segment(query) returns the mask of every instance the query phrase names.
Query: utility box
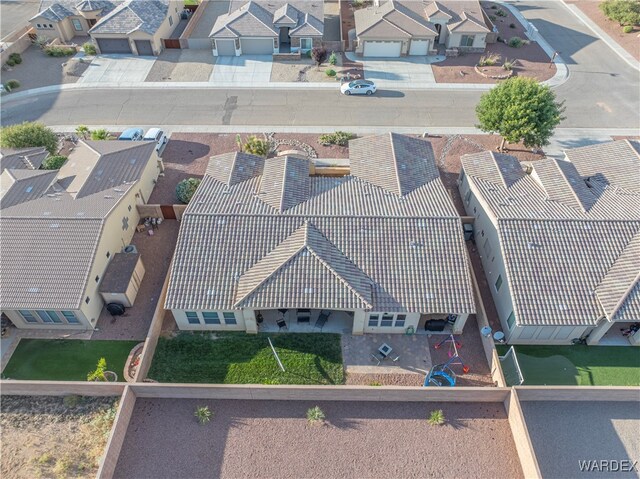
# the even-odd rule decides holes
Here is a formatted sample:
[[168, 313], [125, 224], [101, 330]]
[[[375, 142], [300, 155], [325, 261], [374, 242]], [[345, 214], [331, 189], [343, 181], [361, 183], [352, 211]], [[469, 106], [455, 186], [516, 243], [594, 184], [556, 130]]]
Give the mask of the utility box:
[[99, 288], [99, 292], [106, 303], [116, 302], [121, 304], [126, 307], [131, 307], [134, 303], [140, 287], [145, 272], [140, 253], [116, 253], [113, 257], [106, 270]]

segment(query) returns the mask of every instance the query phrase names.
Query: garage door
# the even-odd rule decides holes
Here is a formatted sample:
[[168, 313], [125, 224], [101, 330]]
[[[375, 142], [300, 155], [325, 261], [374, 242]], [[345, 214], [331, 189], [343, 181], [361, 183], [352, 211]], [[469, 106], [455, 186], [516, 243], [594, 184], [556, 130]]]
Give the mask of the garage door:
[[427, 55], [428, 51], [429, 41], [427, 40], [411, 40], [410, 46], [409, 55]]
[[235, 56], [235, 40], [216, 40], [216, 44], [217, 52], [219, 56]]
[[267, 38], [265, 39], [241, 39], [241, 44], [242, 54], [263, 55], [269, 55], [273, 54], [273, 38]]
[[114, 38], [112, 39], [97, 39], [98, 45], [101, 53], [105, 54], [112, 53], [132, 53], [128, 38]]
[[149, 40], [135, 40], [136, 50], [137, 48], [138, 55], [148, 56], [152, 56], [154, 55], [151, 43]]
[[388, 41], [390, 42], [378, 41], [366, 41], [364, 48], [364, 57], [399, 57], [401, 52], [401, 48], [402, 42], [396, 42]]

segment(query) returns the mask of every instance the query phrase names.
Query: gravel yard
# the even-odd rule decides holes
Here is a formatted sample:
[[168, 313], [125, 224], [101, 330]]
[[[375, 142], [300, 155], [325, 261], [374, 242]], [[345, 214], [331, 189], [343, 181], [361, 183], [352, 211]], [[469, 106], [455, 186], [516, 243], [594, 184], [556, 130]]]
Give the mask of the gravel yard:
[[216, 59], [210, 50], [194, 50], [166, 49], [158, 57], [145, 80], [147, 82], [208, 82], [213, 70]]
[[626, 34], [622, 31], [622, 27], [616, 22], [609, 20], [599, 8], [600, 0], [568, 0], [567, 3], [576, 6], [621, 46], [637, 60], [640, 61], [640, 27], [636, 25], [631, 33]]
[[[273, 478], [320, 478], [429, 477], [518, 478], [523, 476], [503, 404], [497, 403], [421, 403], [262, 401], [222, 400], [140, 399], [136, 403], [115, 472], [115, 478], [167, 478], [171, 477], [210, 478], [268, 477]], [[310, 425], [306, 419], [306, 410], [317, 405], [325, 412], [326, 422], [322, 425]], [[214, 415], [210, 423], [200, 426], [194, 416], [195, 407], [207, 405]], [[434, 409], [442, 409], [447, 420], [444, 426], [430, 426], [425, 418]]]
[[38, 477], [60, 477], [93, 478], [96, 474], [99, 460], [102, 455], [115, 415], [118, 398], [69, 396], [65, 401], [62, 397], [30, 396], [3, 396], [0, 417], [2, 448], [0, 474], [4, 479], [32, 479]]
[[[274, 61], [271, 73], [271, 82], [323, 82], [337, 84], [339, 83], [337, 79], [348, 74], [354, 76], [363, 74], [361, 63], [350, 62], [342, 53], [336, 51], [337, 61], [336, 65], [331, 65], [326, 61], [318, 68], [311, 58], [303, 58], [298, 61]], [[327, 69], [331, 69], [337, 72], [335, 76], [331, 77], [326, 74]]]
[[[500, 81], [491, 78], [487, 78], [477, 73], [474, 68], [482, 55], [496, 54], [500, 56], [500, 66], [504, 60], [517, 60], [517, 65], [514, 69], [514, 76], [521, 76], [532, 77], [542, 82], [554, 76], [556, 72], [556, 65], [549, 65], [550, 59], [538, 44], [533, 42], [518, 48], [513, 48], [501, 42], [487, 45], [485, 53], [466, 53], [456, 57], [449, 57], [445, 61], [432, 64], [436, 82], [441, 83], [476, 83], [491, 84]], [[516, 36], [522, 39], [527, 39], [524, 28], [509, 10], [491, 2], [480, 2], [487, 15], [495, 16], [494, 24], [499, 28], [499, 37], [507, 40]], [[497, 10], [503, 12], [507, 15], [503, 17], [496, 15]], [[490, 7], [497, 5], [495, 9]]]

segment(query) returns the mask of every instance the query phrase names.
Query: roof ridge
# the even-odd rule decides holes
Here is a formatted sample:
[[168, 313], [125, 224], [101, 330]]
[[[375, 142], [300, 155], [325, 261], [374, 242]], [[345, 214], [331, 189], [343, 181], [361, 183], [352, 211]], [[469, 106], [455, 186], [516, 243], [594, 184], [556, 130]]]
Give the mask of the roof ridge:
[[394, 141], [394, 136], [393, 132], [389, 132], [391, 150], [394, 167], [397, 185], [398, 187], [399, 196], [403, 196], [402, 186], [400, 180], [400, 173], [398, 167], [397, 157], [396, 155]]

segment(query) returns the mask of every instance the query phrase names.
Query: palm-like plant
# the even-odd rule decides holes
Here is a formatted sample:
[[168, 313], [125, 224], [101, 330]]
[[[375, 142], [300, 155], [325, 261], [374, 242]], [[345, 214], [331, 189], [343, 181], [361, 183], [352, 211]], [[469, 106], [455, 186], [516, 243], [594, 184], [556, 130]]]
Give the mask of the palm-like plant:
[[213, 413], [209, 410], [208, 406], [201, 406], [197, 407], [194, 414], [195, 416], [198, 420], [201, 425], [208, 423], [211, 419], [213, 415]]
[[315, 406], [315, 407], [308, 409], [307, 414], [306, 413], [307, 418], [310, 423], [317, 423], [322, 421], [326, 418], [324, 413], [319, 406]]
[[445, 422], [445, 418], [444, 414], [442, 410], [435, 410], [431, 411], [430, 415], [427, 420], [430, 425], [443, 425]]

